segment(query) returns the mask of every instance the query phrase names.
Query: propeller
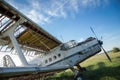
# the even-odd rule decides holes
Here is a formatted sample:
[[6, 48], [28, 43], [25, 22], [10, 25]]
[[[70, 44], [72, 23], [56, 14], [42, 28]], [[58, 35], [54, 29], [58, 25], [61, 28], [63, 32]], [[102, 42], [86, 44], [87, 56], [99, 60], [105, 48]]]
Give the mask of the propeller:
[[92, 32], [95, 36], [95, 37], [97, 40], [101, 48], [104, 52], [109, 61], [112, 62], [112, 61], [108, 54], [101, 44], [100, 40], [98, 40], [98, 38], [92, 27], [90, 27], [90, 28]]

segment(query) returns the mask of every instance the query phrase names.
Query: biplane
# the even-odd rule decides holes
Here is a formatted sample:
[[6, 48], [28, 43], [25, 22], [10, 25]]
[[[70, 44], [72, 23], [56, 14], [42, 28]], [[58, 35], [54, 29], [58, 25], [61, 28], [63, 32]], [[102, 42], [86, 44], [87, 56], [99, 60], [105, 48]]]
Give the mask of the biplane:
[[[40, 74], [50, 73], [55, 74], [53, 73], [61, 71], [63, 70], [70, 69], [72, 70], [74, 74], [74, 78], [79, 79], [82, 77], [78, 75], [84, 70], [79, 64], [90, 57], [98, 53], [103, 49], [108, 59], [111, 61], [111, 60], [107, 53], [102, 46], [103, 42], [96, 37], [90, 37], [85, 40], [81, 42], [78, 42], [74, 40], [71, 40], [65, 43], [63, 43], [50, 34], [30, 19], [9, 4], [3, 0], [0, 0], [0, 50], [5, 47], [5, 49], [3, 50], [11, 52], [11, 54], [3, 54], [2, 61], [0, 64], [2, 64], [2, 66], [0, 68], [0, 79], [4, 79], [8, 78], [21, 76], [35, 74], [35, 75]], [[21, 63], [20, 65], [16, 65], [15, 61], [16, 59], [14, 58], [19, 58], [19, 59]], [[32, 55], [33, 57], [32, 59], [28, 61], [26, 58]], [[17, 54], [12, 54], [13, 51], [17, 52], [15, 53]], [[94, 33], [93, 29], [91, 27], [92, 32]], [[75, 69], [74, 67], [75, 66], [79, 69]]]

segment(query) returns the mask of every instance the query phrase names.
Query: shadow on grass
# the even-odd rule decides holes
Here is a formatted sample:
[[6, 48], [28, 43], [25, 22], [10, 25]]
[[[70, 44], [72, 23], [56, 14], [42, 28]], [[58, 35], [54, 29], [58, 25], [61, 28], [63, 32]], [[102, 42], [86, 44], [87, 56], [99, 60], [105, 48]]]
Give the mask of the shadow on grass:
[[60, 72], [62, 73], [58, 76], [52, 76], [45, 79], [43, 80], [73, 80], [73, 76], [74, 78], [73, 74], [72, 74], [68, 72], [63, 73], [65, 72]]
[[[120, 75], [119, 77], [120, 73], [120, 66], [114, 67], [108, 67], [104, 64], [106, 63], [100, 62], [98, 63], [97, 64], [97, 65], [91, 65], [87, 67], [87, 71], [83, 72], [83, 80], [120, 80]], [[70, 74], [70, 72], [65, 72], [67, 73], [62, 73], [59, 77], [53, 76], [55, 77], [49, 77], [43, 80], [73, 80], [73, 74]], [[98, 68], [95, 67], [97, 66]]]
[[119, 77], [120, 73], [120, 66], [116, 67], [106, 67], [104, 63], [102, 62], [100, 62], [96, 65], [98, 65], [98, 68], [96, 69], [94, 69], [94, 65], [91, 65], [87, 67], [88, 71], [84, 72], [83, 73], [84, 77], [83, 75], [84, 79], [85, 80], [120, 80], [120, 75]]
[[120, 59], [120, 56], [116, 57], [116, 58]]

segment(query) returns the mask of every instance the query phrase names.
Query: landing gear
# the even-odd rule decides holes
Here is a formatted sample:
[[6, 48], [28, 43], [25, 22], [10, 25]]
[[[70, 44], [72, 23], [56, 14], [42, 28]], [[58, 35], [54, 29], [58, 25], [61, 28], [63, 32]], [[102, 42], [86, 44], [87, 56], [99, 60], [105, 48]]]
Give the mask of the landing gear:
[[76, 66], [77, 68], [76, 70], [74, 67], [70, 68], [74, 74], [74, 79], [72, 80], [83, 80], [83, 77], [82, 72], [87, 70], [86, 69], [86, 68], [81, 67], [78, 63]]
[[76, 66], [79, 70], [81, 72], [86, 71], [86, 68], [85, 67], [81, 67], [78, 63]]
[[82, 75], [79, 70], [75, 69], [76, 68], [71, 68], [72, 72], [74, 73], [74, 77], [73, 80], [83, 80], [82, 77]]
[[80, 73], [76, 74], [78, 75], [74, 77], [74, 80], [83, 80], [83, 77], [82, 73], [78, 72]]

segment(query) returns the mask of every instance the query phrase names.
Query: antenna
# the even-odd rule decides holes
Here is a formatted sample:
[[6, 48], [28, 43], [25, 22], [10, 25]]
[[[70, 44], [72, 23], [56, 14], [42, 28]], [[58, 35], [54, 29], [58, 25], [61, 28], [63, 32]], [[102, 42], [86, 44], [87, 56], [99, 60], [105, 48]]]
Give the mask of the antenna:
[[65, 42], [62, 35], [60, 36], [62, 41], [63, 41], [63, 44]]

